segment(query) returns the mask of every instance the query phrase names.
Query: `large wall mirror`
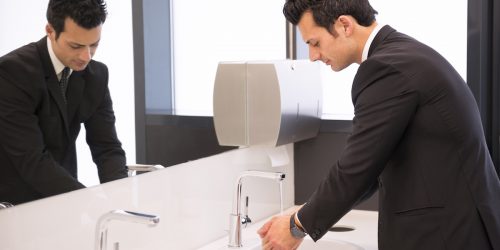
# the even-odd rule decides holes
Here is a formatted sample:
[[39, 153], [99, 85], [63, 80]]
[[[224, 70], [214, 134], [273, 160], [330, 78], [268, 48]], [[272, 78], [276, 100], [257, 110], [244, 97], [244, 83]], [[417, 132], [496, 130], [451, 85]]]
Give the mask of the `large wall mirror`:
[[286, 58], [286, 23], [281, 11], [282, 1], [257, 0], [253, 1], [241, 0], [196, 1], [174, 0], [153, 1], [149, 0], [137, 0], [133, 2], [134, 16], [134, 39], [136, 95], [136, 116], [137, 158], [139, 162], [169, 166], [222, 152], [233, 147], [219, 147], [213, 126], [212, 113], [212, 98], [215, 75], [218, 63], [222, 61], [267, 60], [281, 60]]

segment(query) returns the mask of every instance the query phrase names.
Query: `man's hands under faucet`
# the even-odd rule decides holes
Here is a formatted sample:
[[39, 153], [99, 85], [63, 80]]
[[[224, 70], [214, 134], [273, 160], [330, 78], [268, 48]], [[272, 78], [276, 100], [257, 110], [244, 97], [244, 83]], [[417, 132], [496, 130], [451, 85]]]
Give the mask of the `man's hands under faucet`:
[[287, 215], [277, 216], [274, 217], [260, 228], [257, 233], [260, 235], [262, 242], [262, 250], [294, 250], [298, 248], [301, 243], [302, 243], [303, 239], [297, 239], [292, 236], [290, 232], [290, 218], [291, 214]]

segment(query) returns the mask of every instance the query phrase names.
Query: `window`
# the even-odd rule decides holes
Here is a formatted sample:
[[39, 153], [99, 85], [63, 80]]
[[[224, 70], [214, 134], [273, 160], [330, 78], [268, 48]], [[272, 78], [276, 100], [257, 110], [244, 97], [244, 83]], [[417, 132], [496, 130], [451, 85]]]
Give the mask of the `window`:
[[174, 111], [175, 115], [209, 116], [213, 115], [212, 104], [213, 87], [218, 61], [275, 60], [286, 59], [286, 21], [282, 14], [283, 1], [257, 0], [246, 1], [240, 0], [195, 1], [177, 0], [172, 0], [172, 25], [173, 71]]

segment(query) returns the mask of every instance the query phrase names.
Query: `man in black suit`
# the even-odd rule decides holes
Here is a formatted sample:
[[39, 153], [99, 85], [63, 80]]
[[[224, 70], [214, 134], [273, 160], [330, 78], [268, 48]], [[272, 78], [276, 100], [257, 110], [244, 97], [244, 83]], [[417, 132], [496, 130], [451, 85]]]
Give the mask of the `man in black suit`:
[[310, 60], [321, 60], [335, 71], [339, 71], [354, 63], [360, 64], [352, 86], [352, 98], [355, 110], [352, 133], [340, 158], [306, 203], [292, 216], [277, 216], [264, 225], [259, 231], [264, 249], [296, 249], [306, 233], [315, 241], [320, 239], [330, 227], [362, 200], [378, 188], [379, 192], [379, 249], [500, 249], [500, 184], [486, 145], [477, 105], [466, 83], [448, 62], [431, 48], [387, 26], [378, 25], [375, 19], [376, 12], [366, 0], [287, 0], [283, 11], [288, 21], [298, 26], [304, 40], [309, 46]]
[[108, 71], [105, 65], [92, 59], [100, 41], [101, 29], [107, 15], [105, 3], [101, 0], [83, 0], [79, 1], [51, 0], [48, 5], [46, 30], [47, 36], [38, 41], [15, 50], [0, 58], [0, 201], [17, 204], [67, 192], [85, 187], [77, 179], [77, 163], [75, 142], [83, 122], [86, 129], [86, 139], [97, 167], [101, 183], [127, 177], [125, 154], [116, 135], [114, 113], [108, 87]]

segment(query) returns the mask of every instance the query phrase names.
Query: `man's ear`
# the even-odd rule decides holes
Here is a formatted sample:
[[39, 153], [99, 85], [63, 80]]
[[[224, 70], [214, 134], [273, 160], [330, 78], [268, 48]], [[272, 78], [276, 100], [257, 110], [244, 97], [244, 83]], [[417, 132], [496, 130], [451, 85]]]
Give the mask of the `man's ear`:
[[341, 27], [341, 30], [345, 35], [347, 37], [351, 36], [353, 32], [355, 22], [353, 18], [349, 16], [345, 15], [342, 15], [338, 17], [337, 22]]
[[53, 27], [49, 24], [47, 24], [45, 28], [47, 35], [52, 41], [55, 41], [56, 39], [56, 33]]

